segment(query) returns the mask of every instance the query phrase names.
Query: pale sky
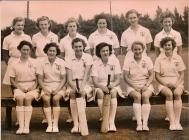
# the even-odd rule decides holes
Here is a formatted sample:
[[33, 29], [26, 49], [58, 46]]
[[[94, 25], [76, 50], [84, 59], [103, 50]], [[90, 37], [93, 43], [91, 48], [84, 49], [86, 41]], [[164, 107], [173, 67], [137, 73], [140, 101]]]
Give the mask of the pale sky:
[[[96, 14], [98, 14], [102, 12], [106, 13], [110, 13], [110, 6], [109, 1], [111, 0], [71, 0], [53, 1], [39, 0], [37, 1], [30, 1], [30, 18], [34, 20], [41, 16], [47, 16], [51, 19], [59, 23], [64, 23], [69, 17], [73, 17], [78, 18], [79, 13], [84, 19], [91, 19]], [[158, 5], [164, 10], [167, 8], [172, 11], [173, 11], [175, 7], [178, 9], [179, 13], [183, 13], [184, 7], [189, 5], [188, 4], [188, 0], [112, 0], [112, 14], [115, 15], [119, 15], [123, 12], [125, 14], [128, 10], [132, 9], [136, 9], [137, 10], [142, 14], [149, 14], [151, 18], [153, 18]], [[10, 26], [13, 18], [17, 16], [27, 17], [26, 16], [26, 1], [1, 1], [0, 3], [1, 9], [0, 7], [1, 19], [1, 27], [3, 28], [7, 26]]]

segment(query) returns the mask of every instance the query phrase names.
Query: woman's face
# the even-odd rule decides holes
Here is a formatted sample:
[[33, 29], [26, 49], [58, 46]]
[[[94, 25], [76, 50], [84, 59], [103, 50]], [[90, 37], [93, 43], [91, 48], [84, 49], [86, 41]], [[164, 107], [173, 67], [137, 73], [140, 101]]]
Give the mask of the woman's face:
[[24, 58], [28, 58], [30, 55], [30, 51], [31, 51], [29, 46], [27, 45], [23, 45], [23, 46], [20, 51], [21, 53], [21, 57]]
[[173, 22], [171, 17], [167, 17], [169, 18], [164, 18], [163, 21], [162, 25], [163, 23], [163, 28], [166, 30], [170, 30], [172, 28]]
[[107, 46], [103, 47], [100, 51], [100, 53], [102, 61], [105, 60], [103, 61], [108, 60], [108, 58], [110, 54], [109, 48], [110, 47]]
[[107, 28], [107, 23], [106, 19], [99, 19], [97, 23], [98, 30], [99, 29], [103, 29]]
[[135, 44], [133, 47], [132, 52], [133, 50], [134, 58], [138, 58], [138, 59], [142, 58], [143, 48], [140, 44]]
[[49, 59], [55, 59], [56, 57], [57, 52], [56, 47], [50, 47], [47, 52], [47, 55]]
[[75, 42], [73, 46], [73, 50], [74, 50], [76, 56], [81, 56], [83, 52], [84, 48], [83, 44], [81, 43], [83, 42]]
[[39, 27], [42, 32], [46, 32], [49, 31], [50, 24], [48, 20], [41, 20], [43, 21], [39, 21]]
[[14, 26], [12, 27], [14, 27], [14, 31], [17, 33], [22, 33], [24, 29], [24, 21], [20, 21], [16, 22]]
[[164, 48], [165, 53], [171, 53], [173, 50], [172, 42], [170, 41], [166, 42], [163, 46], [163, 50]]
[[137, 25], [138, 23], [139, 18], [138, 17], [136, 13], [132, 13], [128, 15], [128, 20], [131, 25]]
[[69, 33], [76, 33], [77, 31], [77, 26], [76, 22], [72, 22], [68, 23], [67, 29]]

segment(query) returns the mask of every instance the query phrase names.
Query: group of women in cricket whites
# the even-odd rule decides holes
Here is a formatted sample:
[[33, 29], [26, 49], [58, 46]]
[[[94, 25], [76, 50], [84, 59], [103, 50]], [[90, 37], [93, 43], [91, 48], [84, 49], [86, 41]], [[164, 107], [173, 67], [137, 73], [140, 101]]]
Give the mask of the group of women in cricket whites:
[[[68, 19], [66, 26], [69, 33], [58, 42], [58, 36], [51, 31], [51, 24], [49, 18], [45, 16], [37, 18], [37, 26], [40, 31], [31, 37], [23, 33], [24, 27], [24, 19], [20, 17], [16, 17], [13, 21], [13, 30], [11, 34], [6, 37], [3, 42], [4, 59], [8, 65], [6, 73], [3, 82], [5, 84], [11, 84], [16, 102], [16, 111], [19, 127], [15, 134], [29, 134], [30, 130], [29, 128], [32, 112], [32, 100], [42, 98], [44, 105], [43, 109], [48, 125], [46, 132], [59, 132], [58, 123], [60, 111], [60, 99], [70, 100], [71, 117], [73, 120], [73, 127], [70, 133], [76, 133], [80, 132], [78, 116], [76, 101], [76, 94], [77, 90], [76, 83], [76, 79], [79, 79], [80, 94], [89, 101], [96, 101], [99, 107], [100, 113], [102, 117], [103, 95], [110, 92], [111, 98], [110, 104], [109, 125], [109, 131], [116, 131], [116, 127], [114, 122], [117, 108], [117, 96], [125, 97], [129, 96], [134, 99], [133, 108], [134, 115], [136, 118], [137, 124], [136, 131], [149, 131], [148, 120], [151, 108], [149, 98], [154, 94], [162, 94], [166, 99], [165, 104], [166, 112], [170, 123], [169, 130], [181, 130], [183, 129], [180, 123], [182, 104], [181, 96], [183, 92], [183, 81], [185, 66], [181, 57], [182, 43], [180, 33], [172, 29], [174, 20], [171, 14], [166, 12], [162, 15], [161, 20], [163, 29], [155, 36], [154, 43], [157, 58], [156, 59], [154, 66], [150, 57], [148, 56], [152, 41], [153, 41], [149, 30], [139, 24], [139, 13], [133, 9], [127, 12], [126, 16], [131, 26], [123, 32], [120, 45], [118, 40], [116, 34], [107, 28], [109, 23], [106, 17], [102, 15], [96, 17], [97, 30], [90, 35], [88, 39], [77, 32], [78, 22], [73, 18]], [[122, 70], [117, 56], [120, 50], [120, 46], [123, 54], [125, 58]], [[120, 79], [122, 75], [125, 82], [126, 92], [122, 92], [120, 85]], [[108, 75], [111, 75], [110, 85], [107, 88]], [[31, 58], [31, 54], [35, 54], [35, 59]], [[152, 81], [155, 81], [156, 86], [153, 86]]]

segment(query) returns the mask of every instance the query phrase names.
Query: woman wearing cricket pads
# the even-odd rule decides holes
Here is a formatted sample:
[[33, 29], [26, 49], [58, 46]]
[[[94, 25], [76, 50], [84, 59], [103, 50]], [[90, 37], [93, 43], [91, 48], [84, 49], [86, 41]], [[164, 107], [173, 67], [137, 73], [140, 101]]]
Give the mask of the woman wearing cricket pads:
[[[96, 54], [99, 59], [94, 62], [92, 69], [92, 73], [91, 75], [94, 83], [95, 89], [95, 97], [97, 94], [97, 101], [100, 111], [100, 112], [102, 116], [103, 101], [103, 97], [105, 93], [110, 93], [111, 99], [110, 104], [109, 123], [109, 131], [116, 131], [116, 127], [114, 122], [116, 113], [117, 105], [117, 93], [122, 93], [122, 92], [119, 85], [120, 83], [121, 70], [120, 65], [118, 60], [114, 60], [118, 58], [115, 57], [114, 59], [110, 59], [110, 56], [112, 52], [112, 46], [109, 44], [103, 42], [103, 43], [98, 44], [96, 47]], [[108, 75], [110, 74], [111, 78], [110, 80], [110, 84], [107, 88]]]
[[[89, 86], [88, 81], [89, 75], [93, 61], [92, 56], [86, 53], [84, 53], [84, 50], [86, 46], [86, 44], [84, 40], [80, 38], [74, 38], [72, 42], [72, 47], [74, 51], [74, 57], [66, 61], [67, 65], [66, 68], [67, 72], [67, 76], [68, 82], [69, 87], [67, 87], [67, 90], [70, 90], [69, 95], [70, 99], [70, 103], [71, 113], [73, 119], [74, 125], [72, 129], [71, 128], [71, 133], [76, 133], [80, 132], [80, 126], [81, 128], [83, 124], [80, 124], [78, 118], [80, 119], [80, 117], [78, 111], [77, 97], [78, 91], [81, 97], [82, 95], [83, 99], [84, 97], [90, 95], [92, 88]], [[77, 86], [76, 85], [76, 79], [78, 79], [79, 87], [80, 90], [78, 90]], [[86, 103], [84, 99], [84, 107], [85, 105], [86, 107]], [[86, 128], [87, 130], [89, 129], [87, 128]], [[85, 111], [84, 114], [85, 116]]]

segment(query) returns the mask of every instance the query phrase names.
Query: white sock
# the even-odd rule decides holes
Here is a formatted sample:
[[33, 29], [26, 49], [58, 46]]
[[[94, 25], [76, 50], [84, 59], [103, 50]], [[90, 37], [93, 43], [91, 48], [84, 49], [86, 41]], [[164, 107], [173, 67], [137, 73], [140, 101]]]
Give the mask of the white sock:
[[24, 127], [28, 129], [29, 129], [31, 117], [32, 115], [32, 108], [33, 110], [32, 106], [25, 106], [24, 109], [25, 116], [25, 120]]
[[166, 111], [170, 121], [170, 124], [174, 124], [175, 118], [173, 107], [173, 101], [166, 101], [165, 103]]
[[52, 116], [51, 107], [47, 107], [46, 109], [44, 106], [44, 111], [48, 124], [48, 126], [52, 126]]
[[148, 124], [148, 120], [151, 108], [151, 105], [149, 104], [143, 104], [142, 107], [142, 112], [143, 124], [147, 124], [146, 125]]
[[110, 124], [114, 124], [115, 117], [117, 109], [117, 98], [112, 98], [110, 102], [110, 108], [109, 121]]
[[16, 106], [16, 110], [18, 122], [19, 124], [19, 128], [24, 128], [24, 106]]
[[58, 124], [60, 112], [60, 107], [53, 107], [53, 125], [58, 127]]
[[70, 99], [70, 103], [71, 113], [74, 124], [74, 126], [79, 126], [78, 115], [78, 113], [76, 101], [75, 99]]
[[174, 100], [174, 107], [175, 119], [175, 123], [179, 124], [180, 123], [180, 119], [182, 108], [182, 100]]
[[133, 103], [133, 110], [137, 121], [137, 125], [142, 125], [141, 116], [141, 104], [139, 103]]
[[103, 103], [103, 99], [97, 99], [98, 106], [100, 111], [101, 117], [102, 115], [102, 109]]

